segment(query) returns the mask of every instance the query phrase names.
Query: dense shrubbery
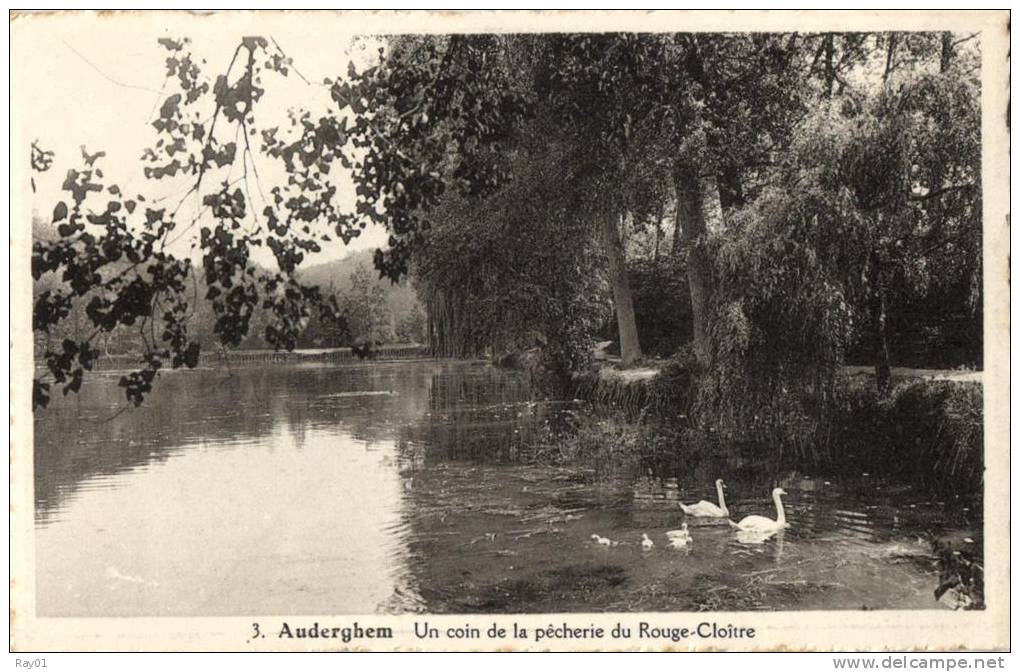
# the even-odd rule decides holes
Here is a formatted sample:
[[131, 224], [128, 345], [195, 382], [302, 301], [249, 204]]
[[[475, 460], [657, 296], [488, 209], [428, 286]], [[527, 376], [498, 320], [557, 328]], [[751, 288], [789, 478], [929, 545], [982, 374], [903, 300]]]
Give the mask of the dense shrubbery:
[[[739, 446], [752, 453], [764, 450], [770, 456], [808, 469], [869, 471], [887, 476], [905, 478], [945, 497], [957, 497], [970, 501], [981, 497], [984, 465], [983, 392], [979, 382], [913, 379], [896, 383], [888, 394], [879, 393], [871, 376], [839, 376], [825, 397], [805, 392], [794, 397], [799, 405], [784, 430], [773, 434], [748, 432], [728, 433], [709, 423], [710, 417], [697, 408], [698, 389], [695, 358], [686, 348], [654, 378], [632, 381], [620, 376], [587, 376], [579, 378], [577, 393], [597, 405], [621, 413], [619, 425], [635, 425], [629, 431], [650, 423], [655, 428], [652, 434], [671, 437], [675, 451], [686, 445], [691, 455], [716, 442]], [[654, 458], [653, 443], [632, 444], [638, 458]], [[588, 428], [583, 446], [597, 445], [594, 428]], [[616, 425], [603, 440], [611, 443], [624, 429]]]
[[648, 382], [649, 390], [649, 404], [650, 410], [664, 417], [684, 420], [688, 418], [697, 395], [699, 375], [697, 360], [692, 347], [688, 344], [678, 350], [676, 354], [670, 358], [656, 376]]
[[583, 206], [578, 195], [565, 186], [573, 176], [562, 168], [572, 162], [571, 149], [550, 143], [547, 132], [537, 126], [521, 143], [512, 161], [516, 178], [500, 191], [485, 198], [469, 199], [450, 193], [432, 213], [433, 223], [416, 254], [413, 267], [415, 281], [429, 316], [429, 342], [436, 355], [456, 357], [496, 356], [541, 346], [544, 367], [563, 381], [572, 373], [590, 366], [595, 330], [609, 309], [598, 268], [604, 264], [591, 227], [579, 214]]
[[873, 464], [885, 473], [911, 478], [946, 496], [980, 497], [982, 491], [984, 455], [983, 414], [983, 393], [981, 384], [976, 382], [909, 380], [895, 385], [887, 396], [879, 395], [870, 379], [848, 379], [828, 406], [823, 430], [818, 436], [831, 460]]
[[771, 191], [735, 217], [733, 228], [706, 241], [714, 272], [713, 312], [709, 319], [712, 349], [712, 368], [699, 371], [694, 407], [697, 423], [738, 441], [749, 437], [773, 444], [797, 442], [812, 422], [811, 398], [828, 396], [841, 362], [850, 326], [850, 309], [840, 286], [831, 279], [811, 243], [820, 224], [818, 217], [810, 217], [811, 206]]

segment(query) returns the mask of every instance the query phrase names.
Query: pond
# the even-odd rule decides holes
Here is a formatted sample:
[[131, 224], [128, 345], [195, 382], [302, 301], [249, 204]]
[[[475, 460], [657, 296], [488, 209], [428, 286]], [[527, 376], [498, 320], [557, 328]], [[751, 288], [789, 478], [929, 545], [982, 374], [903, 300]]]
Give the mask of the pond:
[[[576, 401], [535, 401], [523, 377], [479, 363], [420, 361], [350, 365], [276, 365], [263, 368], [209, 369], [164, 374], [142, 407], [124, 410], [118, 373], [94, 374], [79, 394], [57, 399], [35, 418], [35, 471], [37, 611], [42, 616], [198, 616], [428, 612], [439, 613], [791, 609], [943, 609], [932, 594], [940, 579], [929, 533], [980, 545], [980, 513], [948, 508], [903, 484], [885, 482], [878, 473], [824, 478], [730, 456], [606, 474], [588, 465], [538, 465], [520, 459], [532, 437], [588, 411]], [[686, 521], [678, 503], [715, 498], [714, 479], [725, 478], [733, 517], [775, 514], [769, 494], [774, 485], [784, 487], [790, 528], [760, 543], [746, 543], [728, 525], [687, 518], [693, 541], [684, 549], [669, 549], [665, 533]], [[592, 542], [592, 534], [619, 542], [609, 547]], [[640, 544], [644, 533], [655, 543], [650, 550]]]

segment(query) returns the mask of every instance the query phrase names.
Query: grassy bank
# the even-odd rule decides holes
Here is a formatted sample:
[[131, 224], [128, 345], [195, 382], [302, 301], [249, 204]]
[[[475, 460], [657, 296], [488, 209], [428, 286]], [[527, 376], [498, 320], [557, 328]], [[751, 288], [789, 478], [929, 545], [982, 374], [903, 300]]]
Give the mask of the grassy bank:
[[[881, 394], [869, 376], [843, 375], [832, 393], [825, 395], [799, 394], [798, 411], [771, 425], [763, 418], [760, 426], [769, 428], [767, 435], [757, 427], [744, 434], [729, 434], [733, 444], [743, 447], [761, 442], [759, 449], [774, 457], [797, 462], [799, 466], [833, 470], [858, 469], [878, 471], [919, 484], [941, 497], [975, 500], [981, 497], [983, 478], [983, 389], [973, 377], [940, 379], [901, 376], [887, 394]], [[576, 378], [576, 396], [594, 404], [597, 409], [619, 414], [625, 423], [649, 421], [660, 426], [674, 426], [673, 434], [686, 436], [688, 441], [700, 434], [712, 438], [717, 428], [707, 424], [694, 407], [695, 381], [681, 371], [667, 369], [659, 373], [652, 369], [629, 371], [604, 370]], [[651, 437], [643, 437], [643, 452], [669, 450]]]
[[973, 500], [981, 497], [984, 470], [983, 389], [979, 382], [950, 380], [905, 380], [897, 384], [885, 395], [879, 394], [871, 380], [857, 378], [841, 386], [828, 408], [818, 440], [824, 445], [828, 460], [838, 464], [879, 464], [888, 474], [919, 483], [940, 496]]

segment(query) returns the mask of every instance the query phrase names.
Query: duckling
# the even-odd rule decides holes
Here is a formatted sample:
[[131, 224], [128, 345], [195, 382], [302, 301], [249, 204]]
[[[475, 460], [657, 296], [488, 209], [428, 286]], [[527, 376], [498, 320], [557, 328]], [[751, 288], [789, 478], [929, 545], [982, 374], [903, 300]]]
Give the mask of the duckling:
[[688, 529], [687, 523], [683, 523], [680, 530], [667, 531], [666, 535], [668, 539], [670, 548], [676, 549], [685, 547], [692, 542], [692, 538]]
[[642, 533], [642, 539], [641, 543], [643, 550], [649, 551], [654, 547], [654, 542], [650, 539], [646, 533]]
[[685, 521], [678, 530], [670, 530], [665, 533], [667, 537], [689, 536], [689, 527]]
[[688, 537], [678, 537], [669, 539], [668, 547], [672, 549], [682, 549], [688, 547], [691, 543], [691, 539], [688, 535]]
[[613, 541], [605, 537], [603, 537], [597, 534], [592, 534], [590, 538], [596, 543], [601, 546], [610, 547], [617, 546], [619, 542]]

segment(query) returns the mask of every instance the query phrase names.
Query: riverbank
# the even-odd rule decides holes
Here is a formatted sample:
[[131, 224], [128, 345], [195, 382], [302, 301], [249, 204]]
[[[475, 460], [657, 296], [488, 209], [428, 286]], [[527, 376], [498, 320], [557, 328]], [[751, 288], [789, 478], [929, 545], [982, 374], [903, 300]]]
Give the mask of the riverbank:
[[[879, 393], [872, 370], [861, 367], [843, 367], [832, 395], [801, 394], [797, 405], [812, 414], [786, 429], [785, 439], [763, 439], [748, 431], [738, 438], [720, 435], [712, 425], [690, 417], [694, 384], [673, 370], [662, 377], [660, 367], [648, 366], [626, 370], [606, 366], [576, 380], [576, 396], [593, 404], [599, 417], [581, 423], [560, 454], [605, 463], [646, 465], [671, 460], [679, 470], [703, 460], [705, 455], [725, 454], [735, 459], [757, 461], [766, 456], [791, 469], [836, 481], [851, 477], [879, 477], [926, 492], [949, 516], [967, 521], [971, 511], [982, 512], [984, 459], [983, 389], [980, 371], [953, 371], [894, 368], [889, 391]], [[966, 533], [938, 528], [927, 539], [939, 558], [941, 581], [937, 597], [952, 590], [954, 599], [972, 608], [983, 604], [983, 552]], [[956, 523], [956, 528], [973, 523]]]
[[[880, 393], [874, 383], [873, 371], [862, 367], [843, 367], [835, 392], [824, 399], [812, 399], [815, 417], [803, 427], [810, 435], [797, 438], [809, 447], [792, 452], [797, 458], [823, 466], [880, 465], [904, 477], [918, 480], [941, 495], [971, 499], [980, 497], [983, 479], [983, 392], [980, 372], [894, 368], [889, 392]], [[660, 375], [661, 368], [649, 366], [625, 370], [604, 366], [595, 372], [576, 379], [576, 396], [611, 411], [619, 411], [632, 420], [651, 416], [652, 420], [685, 427], [690, 400], [672, 398]], [[710, 426], [700, 428], [710, 434], [715, 430]]]
[[[892, 367], [891, 378], [893, 384], [913, 380], [943, 380], [961, 382], [982, 382], [982, 371], [959, 369], [924, 369], [904, 367]], [[650, 380], [660, 373], [666, 363], [662, 362], [652, 365], [623, 369], [607, 365], [598, 369], [598, 376], [607, 381], [618, 381], [626, 384]], [[841, 368], [842, 376], [849, 378], [857, 376], [874, 379], [875, 371], [873, 366], [848, 365]]]
[[832, 395], [822, 399], [805, 396], [813, 415], [786, 431], [793, 440], [777, 443], [746, 435], [737, 441], [720, 436], [711, 425], [700, 424], [685, 414], [691, 413], [695, 384], [653, 365], [625, 370], [604, 366], [596, 372], [576, 378], [576, 396], [595, 405], [604, 418], [580, 425], [563, 454], [586, 455], [598, 462], [649, 464], [671, 459], [677, 465], [696, 463], [706, 455], [726, 453], [741, 460], [768, 458], [795, 470], [833, 478], [877, 476], [912, 486], [925, 493], [956, 522], [932, 527], [926, 538], [937, 556], [940, 578], [936, 599], [952, 591], [952, 600], [971, 609], [983, 606], [983, 551], [961, 527], [972, 527], [968, 512], [982, 512], [984, 457], [983, 389], [980, 371], [894, 368], [888, 392], [881, 394], [875, 385], [873, 368], [852, 366], [842, 368]]

